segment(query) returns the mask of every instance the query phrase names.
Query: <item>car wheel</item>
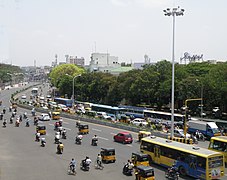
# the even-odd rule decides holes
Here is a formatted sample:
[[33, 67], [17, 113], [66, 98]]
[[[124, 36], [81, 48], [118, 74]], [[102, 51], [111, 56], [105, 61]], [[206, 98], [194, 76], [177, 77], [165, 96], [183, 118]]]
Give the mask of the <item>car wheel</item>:
[[186, 172], [185, 168], [182, 166], [180, 166], [179, 169], [179, 173], [184, 176], [188, 175], [186, 173]]

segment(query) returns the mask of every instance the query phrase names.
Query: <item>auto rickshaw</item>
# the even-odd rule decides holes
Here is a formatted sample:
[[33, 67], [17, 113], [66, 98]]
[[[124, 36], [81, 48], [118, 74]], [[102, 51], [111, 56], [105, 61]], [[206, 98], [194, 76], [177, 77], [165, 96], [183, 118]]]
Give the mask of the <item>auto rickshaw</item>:
[[151, 136], [151, 132], [145, 131], [139, 131], [138, 136], [138, 141], [140, 142], [142, 138], [146, 137]]
[[115, 150], [114, 148], [101, 148], [101, 152], [100, 152], [102, 159], [102, 161], [106, 163], [113, 162], [114, 163], [116, 161]]
[[89, 132], [89, 126], [84, 124], [80, 124], [78, 128], [79, 130], [79, 134], [88, 134]]
[[133, 166], [138, 166], [142, 165], [145, 166], [149, 166], [149, 156], [147, 154], [143, 154], [139, 152], [133, 152], [131, 157], [132, 163], [135, 165]]
[[136, 180], [155, 180], [154, 171], [154, 169], [152, 167], [148, 166], [138, 166], [135, 168], [135, 172]]
[[13, 109], [17, 109], [17, 103], [16, 102], [12, 102], [12, 107]]
[[59, 120], [60, 118], [60, 112], [56, 111], [54, 112], [52, 112], [52, 119], [55, 120]]
[[120, 122], [129, 124], [130, 122], [130, 118], [129, 117], [125, 115], [121, 115], [119, 122], [120, 120]]
[[36, 132], [42, 134], [40, 135], [45, 135], [46, 133], [46, 126], [44, 125], [37, 125], [36, 128]]

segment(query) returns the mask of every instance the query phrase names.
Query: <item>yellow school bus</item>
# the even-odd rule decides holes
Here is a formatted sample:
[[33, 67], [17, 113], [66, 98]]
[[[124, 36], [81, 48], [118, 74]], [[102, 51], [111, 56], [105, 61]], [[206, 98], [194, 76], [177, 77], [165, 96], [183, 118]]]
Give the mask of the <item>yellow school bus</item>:
[[146, 137], [141, 140], [140, 151], [150, 156], [150, 161], [156, 164], [166, 167], [170, 167], [174, 164], [178, 169], [180, 174], [184, 176], [187, 175], [197, 179], [203, 179], [207, 180], [218, 179], [224, 176], [224, 159], [223, 154], [204, 148], [200, 148], [200, 147], [187, 144], [182, 144], [182, 143], [153, 136], [149, 136], [151, 137]]
[[212, 137], [210, 141], [210, 143], [208, 149], [216, 151], [222, 153], [224, 156], [224, 160], [226, 164], [227, 162], [227, 136], [215, 136], [217, 137]]

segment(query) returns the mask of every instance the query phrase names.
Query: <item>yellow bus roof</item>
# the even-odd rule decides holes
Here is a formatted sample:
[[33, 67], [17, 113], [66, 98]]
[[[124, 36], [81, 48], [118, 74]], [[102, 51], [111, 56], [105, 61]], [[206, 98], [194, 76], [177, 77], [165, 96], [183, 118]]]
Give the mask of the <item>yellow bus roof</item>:
[[202, 148], [197, 146], [186, 144], [179, 142], [174, 141], [165, 139], [163, 138], [151, 136], [149, 137], [142, 138], [142, 141], [153, 143], [161, 146], [168, 147], [172, 149], [179, 150], [183, 152], [185, 152], [196, 155], [203, 157], [206, 157], [214, 155], [218, 155], [222, 156], [222, 154], [211, 150], [205, 149], [207, 148]]
[[224, 142], [227, 142], [227, 136], [216, 136], [211, 138], [212, 140], [216, 140]]

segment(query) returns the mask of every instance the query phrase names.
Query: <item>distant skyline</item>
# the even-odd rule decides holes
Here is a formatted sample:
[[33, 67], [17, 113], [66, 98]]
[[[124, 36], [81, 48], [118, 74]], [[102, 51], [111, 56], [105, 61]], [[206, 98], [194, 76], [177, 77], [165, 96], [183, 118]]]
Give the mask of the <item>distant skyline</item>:
[[164, 16], [163, 10], [167, 8], [171, 8], [179, 6], [185, 10], [184, 16], [176, 17], [175, 45], [175, 61], [179, 62], [184, 53], [187, 52], [191, 54], [203, 55], [203, 60], [227, 60], [227, 55], [226, 51], [227, 43], [227, 20], [226, 22], [227, 12], [226, 10], [227, 4], [226, 0], [155, 0], [0, 0], [0, 63], [4, 63], [22, 66], [33, 66], [35, 60], [37, 66], [51, 65], [51, 62], [55, 60], [55, 54], [58, 54], [58, 62], [64, 62], [66, 54], [85, 58], [85, 64], [89, 64], [91, 53], [95, 52], [104, 53], [108, 53], [119, 58], [119, 62], [144, 62], [144, 55], [147, 54], [153, 63], [154, 62], [164, 59], [171, 61], [172, 53], [172, 17], [168, 17]]

